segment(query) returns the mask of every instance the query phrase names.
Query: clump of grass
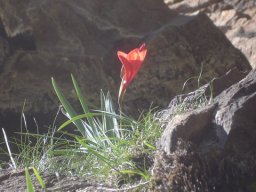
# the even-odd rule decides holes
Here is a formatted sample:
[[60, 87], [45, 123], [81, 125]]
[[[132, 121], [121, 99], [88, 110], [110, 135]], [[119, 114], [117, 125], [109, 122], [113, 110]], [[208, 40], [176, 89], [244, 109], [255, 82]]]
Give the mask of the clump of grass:
[[[182, 88], [182, 92], [184, 92], [186, 87], [190, 81], [196, 80], [197, 82], [197, 87], [198, 89], [193, 92], [192, 92], [178, 96], [176, 98], [175, 105], [176, 103], [174, 114], [184, 113], [184, 112], [196, 109], [205, 106], [211, 102], [213, 98], [213, 90], [212, 81], [208, 82], [207, 80], [203, 78], [203, 65], [202, 63], [199, 75], [187, 79], [184, 83]], [[204, 85], [202, 87], [202, 83], [203, 81]], [[206, 92], [208, 91], [209, 93]]]
[[[150, 169], [153, 164], [153, 157], [156, 149], [155, 146], [156, 140], [160, 137], [162, 130], [154, 116], [152, 110], [140, 117], [139, 120], [135, 120], [122, 114], [122, 115], [116, 113], [114, 107], [111, 97], [109, 93], [105, 94], [101, 91], [100, 97], [101, 105], [99, 110], [95, 110], [89, 109], [89, 105], [82, 95], [81, 91], [73, 75], [72, 80], [79, 101], [83, 110], [83, 114], [79, 115], [63, 94], [57, 83], [52, 79], [53, 86], [62, 106], [62, 113], [69, 119], [65, 122], [57, 129], [54, 123], [47, 133], [42, 135], [29, 133], [26, 128], [25, 133], [21, 133], [20, 139], [16, 138], [13, 142], [18, 148], [18, 153], [12, 153], [17, 167], [33, 167], [42, 172], [48, 172], [83, 177], [89, 180], [100, 182], [104, 182], [114, 187], [119, 187], [124, 184], [129, 183], [138, 183], [142, 181], [150, 181], [151, 177], [151, 173]], [[73, 125], [76, 132], [68, 130]]]
[[[74, 151], [72, 161], [77, 161], [77, 157], [81, 163], [81, 156], [84, 156], [84, 163], [80, 164], [75, 163], [71, 163], [76, 173], [84, 174], [88, 177], [92, 177], [104, 180], [109, 177], [113, 182], [113, 176], [118, 175], [118, 177], [122, 176], [122, 181], [136, 176], [147, 180], [150, 178], [149, 165], [146, 165], [148, 160], [148, 156], [151, 156], [155, 150], [155, 142], [160, 136], [161, 130], [150, 112], [142, 118], [136, 121], [123, 115], [116, 114], [111, 97], [109, 93], [105, 94], [101, 91], [101, 106], [100, 110], [89, 110], [88, 104], [82, 96], [81, 91], [74, 77], [72, 75], [72, 81], [74, 85], [77, 96], [81, 104], [84, 114], [78, 115], [61, 91], [61, 90], [53, 78], [52, 81], [55, 91], [64, 109], [64, 113], [70, 120], [60, 126], [59, 130], [61, 130], [70, 123], [73, 123], [79, 131], [81, 135], [70, 135], [76, 140], [78, 148]], [[135, 156], [141, 156], [141, 159], [136, 160]], [[139, 165], [138, 161], [144, 162], [144, 165]]]
[[[207, 81], [207, 80], [203, 78], [202, 73], [203, 75], [203, 66], [202, 64], [201, 69], [199, 75], [188, 78], [184, 83], [182, 88], [182, 92], [184, 92], [186, 87], [189, 87], [189, 82], [192, 82], [196, 80], [197, 84], [197, 90], [191, 92], [178, 95], [173, 98], [170, 103], [167, 109], [161, 111], [157, 113], [157, 118], [160, 122], [162, 128], [164, 128], [170, 120], [170, 119], [176, 115], [185, 113], [211, 104], [213, 100], [213, 86], [212, 82], [215, 80]], [[203, 86], [202, 83], [206, 83]]]

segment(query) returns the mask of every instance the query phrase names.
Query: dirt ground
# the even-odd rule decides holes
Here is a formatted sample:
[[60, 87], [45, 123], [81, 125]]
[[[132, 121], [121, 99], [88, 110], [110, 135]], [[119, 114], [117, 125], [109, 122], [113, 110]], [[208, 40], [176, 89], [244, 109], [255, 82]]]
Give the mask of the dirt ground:
[[[95, 191], [99, 192], [112, 191], [110, 192], [119, 191], [128, 191], [132, 192], [137, 191], [150, 191], [150, 181], [135, 184], [133, 185], [124, 186], [118, 189], [101, 183], [97, 183], [96, 181], [88, 181], [82, 178], [76, 177], [70, 177], [61, 175], [53, 174], [42, 173], [41, 176], [46, 186], [48, 192], [95, 192]], [[8, 170], [0, 170], [0, 192], [26, 192], [26, 186], [25, 169], [10, 169]], [[39, 192], [44, 191], [41, 187], [39, 183], [33, 173], [31, 168], [30, 173], [35, 190]]]
[[[61, 176], [54, 174], [43, 174], [41, 175], [46, 185], [47, 189], [47, 191], [54, 191], [56, 192], [61, 191], [65, 192], [84, 191], [100, 191], [99, 186], [93, 185], [94, 184], [89, 184], [88, 181], [75, 177], [71, 177]], [[22, 192], [26, 191], [26, 183], [25, 172], [24, 168], [19, 170], [4, 170], [0, 171], [0, 192]], [[38, 182], [31, 172], [31, 175], [34, 186], [36, 191], [43, 191], [40, 186]]]

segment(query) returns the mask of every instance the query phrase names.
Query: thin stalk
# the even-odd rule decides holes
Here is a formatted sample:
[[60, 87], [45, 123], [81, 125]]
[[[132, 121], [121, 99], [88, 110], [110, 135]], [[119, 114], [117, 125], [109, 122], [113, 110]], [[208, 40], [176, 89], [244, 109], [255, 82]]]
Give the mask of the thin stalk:
[[5, 132], [4, 128], [2, 128], [2, 130], [4, 137], [8, 152], [12, 163], [14, 168], [16, 169], [17, 167], [15, 162], [12, 156], [12, 155], [9, 145], [6, 133]]

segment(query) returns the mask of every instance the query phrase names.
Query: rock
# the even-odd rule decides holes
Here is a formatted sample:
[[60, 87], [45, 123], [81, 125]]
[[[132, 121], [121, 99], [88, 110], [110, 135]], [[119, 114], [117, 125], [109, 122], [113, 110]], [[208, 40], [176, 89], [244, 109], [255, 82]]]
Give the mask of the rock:
[[[222, 33], [213, 24], [206, 15], [200, 13], [199, 15], [190, 17], [187, 16], [174, 18], [170, 23], [164, 26], [147, 37], [149, 46], [149, 55], [144, 64], [135, 82], [130, 87], [129, 91], [127, 91], [126, 96], [128, 99], [125, 103], [133, 109], [143, 106], [149, 107], [152, 101], [155, 106], [163, 107], [168, 104], [166, 98], [173, 97], [182, 91], [185, 81], [192, 77], [192, 80], [188, 82], [185, 91], [191, 91], [198, 87], [198, 79], [200, 78], [199, 84], [203, 84], [209, 82], [213, 79], [221, 76], [231, 69], [236, 67], [241, 71], [246, 71], [251, 68], [243, 56], [239, 54], [239, 50], [231, 48], [232, 46]], [[202, 77], [200, 77], [200, 73], [202, 69]], [[241, 76], [236, 78], [240, 79], [244, 76]]]
[[[160, 119], [162, 126], [166, 128], [161, 139], [159, 143], [159, 148], [163, 148], [169, 154], [174, 151], [177, 144], [178, 139], [181, 138], [185, 140], [192, 141], [195, 143], [198, 141], [202, 141], [205, 136], [204, 132], [209, 131], [209, 129], [205, 130], [205, 127], [209, 127], [212, 121], [211, 119], [214, 113], [216, 112], [218, 104], [217, 103], [222, 101], [223, 98], [228, 98], [226, 102], [229, 102], [230, 98], [225, 95], [224, 96], [219, 93], [226, 90], [233, 84], [238, 83], [247, 74], [240, 72], [236, 67], [221, 77], [212, 80], [212, 81], [193, 92], [187, 94], [177, 95], [170, 103], [167, 109], [159, 113]], [[227, 133], [223, 135], [219, 135], [219, 142], [222, 146], [225, 142], [226, 137]], [[223, 129], [219, 130], [217, 129], [217, 133], [223, 133]], [[216, 101], [218, 97], [220, 100]], [[211, 141], [207, 143], [211, 143]]]
[[[159, 148], [160, 152], [155, 161], [155, 179], [160, 183], [158, 187], [165, 190], [176, 189], [176, 191], [189, 191], [193, 190], [204, 191], [218, 191], [222, 192], [237, 191], [252, 191], [255, 184], [256, 174], [256, 151], [254, 146], [256, 145], [256, 108], [256, 70], [254, 69], [243, 79], [237, 83], [227, 88], [214, 98], [212, 104], [197, 109], [193, 109], [183, 114], [170, 116], [169, 121], [163, 134], [159, 142]], [[164, 184], [165, 179], [169, 180]], [[188, 176], [193, 174], [193, 177]], [[173, 108], [169, 108], [173, 111]]]
[[[33, 118], [34, 116], [39, 125], [45, 125], [49, 126], [52, 122], [57, 111], [59, 103], [51, 88], [50, 77], [54, 77], [63, 89], [68, 98], [75, 104], [76, 97], [71, 85], [70, 72], [76, 77], [88, 101], [99, 105], [99, 93], [101, 88], [105, 91], [110, 90], [115, 101], [120, 81], [120, 71], [121, 65], [117, 59], [116, 50], [128, 51], [137, 46], [139, 42], [146, 41], [149, 51], [143, 67], [137, 77], [127, 91], [124, 104], [124, 112], [137, 116], [141, 111], [149, 108], [153, 100], [155, 106], [165, 106], [168, 100], [179, 92], [185, 80], [191, 77], [199, 75], [202, 64], [206, 81], [222, 75], [235, 66], [242, 71], [250, 70], [250, 66], [244, 56], [236, 49], [230, 43], [225, 37], [204, 14], [190, 17], [178, 16], [176, 12], [170, 11], [164, 3], [151, 0], [136, 1], [116, 0], [107, 1], [97, 0], [85, 1], [81, 0], [73, 1], [65, 0], [61, 1], [47, 0], [43, 1], [25, 0], [21, 3], [17, 0], [0, 0], [0, 23], [1, 45], [7, 43], [6, 54], [1, 53], [0, 87], [2, 91], [0, 95], [0, 125], [10, 131], [19, 130], [20, 124], [20, 115], [26, 99], [26, 105], [24, 111], [27, 116], [28, 127], [33, 130], [37, 130]], [[191, 90], [196, 86], [194, 81], [187, 90]]]
[[167, 125], [168, 119], [177, 114], [184, 113], [184, 111], [189, 111], [200, 108], [201, 107], [207, 106], [208, 104], [212, 102], [213, 98], [220, 94], [223, 91], [232, 85], [238, 82], [244, 78], [248, 73], [241, 72], [236, 68], [232, 69], [222, 76], [217, 78], [212, 79], [211, 81], [203, 86], [192, 92], [175, 96], [171, 101], [167, 109], [163, 110], [157, 114], [160, 116], [161, 124], [163, 127]]
[[225, 133], [228, 137], [225, 146], [226, 151], [241, 155], [245, 152], [256, 152], [255, 148], [251, 147], [256, 144], [256, 108], [255, 110], [256, 102], [256, 69], [255, 71], [250, 72], [247, 77], [238, 83], [227, 89], [215, 98], [215, 102], [217, 102], [220, 108], [216, 111], [214, 119], [216, 129], [220, 129], [220, 131]]
[[[83, 92], [89, 102], [99, 104], [99, 99], [100, 89], [110, 90], [115, 99], [120, 81], [119, 76], [121, 65], [117, 59], [116, 50], [129, 50], [134, 48], [139, 40], [148, 32], [158, 28], [169, 21], [175, 14], [168, 9], [163, 3], [157, 3], [153, 1], [124, 1], [116, 0], [106, 3], [100, 0], [85, 1], [79, 0], [75, 2], [71, 2], [67, 0], [61, 1], [53, 1], [49, 0], [43, 1], [25, 0], [21, 2], [16, 0], [6, 1], [0, 0], [0, 62], [0, 78], [1, 82], [0, 89], [2, 90], [0, 96], [0, 125], [9, 131], [11, 130], [15, 131], [20, 130], [20, 118], [25, 99], [26, 105], [24, 111], [26, 115], [28, 127], [33, 130], [37, 129], [32, 117], [35, 117], [39, 125], [44, 125], [48, 126], [53, 123], [53, 119], [57, 112], [59, 103], [54, 93], [51, 85], [50, 78], [54, 77], [63, 89], [69, 99], [74, 102], [76, 96], [72, 88], [70, 76], [72, 72], [80, 84]], [[5, 45], [11, 49], [5, 49]], [[139, 23], [137, 18], [141, 18]], [[151, 17], [150, 22], [147, 18]]]
[[163, 149], [168, 155], [175, 150], [179, 139], [181, 138], [186, 141], [190, 141], [194, 143], [201, 142], [203, 137], [204, 137], [204, 134], [206, 127], [210, 126], [212, 114], [215, 109], [216, 105], [211, 105], [208, 107], [204, 108], [200, 110], [196, 110], [188, 113], [179, 115], [179, 114], [172, 118], [168, 123], [167, 127], [164, 132], [161, 138], [160, 142], [160, 146], [159, 148]]
[[255, 27], [256, 23], [256, 0], [233, 0], [231, 1], [227, 0], [221, 1], [223, 0], [180, 0], [182, 1], [165, 0], [165, 3], [169, 6], [171, 10], [174, 10], [184, 14], [197, 14], [198, 12], [202, 12], [206, 13], [219, 28], [224, 32], [228, 38], [233, 44], [235, 46], [243, 52], [249, 61], [252, 67], [255, 68], [256, 66], [256, 31]]

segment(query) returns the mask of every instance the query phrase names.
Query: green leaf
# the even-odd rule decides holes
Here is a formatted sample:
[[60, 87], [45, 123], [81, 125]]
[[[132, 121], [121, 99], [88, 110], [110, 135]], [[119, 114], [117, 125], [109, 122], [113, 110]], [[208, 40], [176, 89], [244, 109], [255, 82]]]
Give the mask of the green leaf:
[[33, 167], [33, 170], [36, 177], [42, 188], [42, 189], [46, 190], [46, 186], [42, 178], [36, 168]]
[[71, 75], [72, 81], [77, 95], [82, 107], [85, 114], [88, 113], [89, 113], [88, 103], [86, 101], [82, 95], [81, 89], [80, 88], [76, 80], [72, 74]]
[[[75, 117], [76, 115], [77, 117], [77, 114], [73, 108], [65, 97], [61, 90], [55, 81], [54, 78], [50, 78], [52, 79], [52, 84], [54, 88], [55, 92], [64, 108], [71, 118]], [[84, 127], [81, 121], [77, 120], [79, 121], [75, 121], [74, 123], [77, 127], [83, 136], [86, 136], [85, 132]]]
[[25, 174], [26, 180], [27, 192], [34, 192], [34, 189], [30, 175], [27, 167], [25, 167]]
[[142, 176], [143, 178], [147, 180], [149, 177], [150, 176], [146, 174], [141, 171], [137, 170], [121, 170], [120, 172], [123, 174], [138, 175]]
[[[116, 126], [118, 126], [118, 124], [115, 118], [110, 116], [106, 115], [106, 113], [103, 113], [104, 120], [104, 124], [105, 132], [107, 135], [107, 136], [112, 137], [114, 136], [114, 131]], [[115, 113], [112, 107], [113, 103], [112, 105], [111, 99], [109, 95], [109, 93], [105, 96], [103, 92], [101, 90], [102, 99], [105, 99], [102, 102], [102, 110], [107, 112], [108, 113], [115, 114]], [[120, 138], [120, 137], [119, 133], [116, 133], [116, 136]]]
[[62, 124], [58, 129], [58, 131], [59, 131], [64, 128], [68, 125], [78, 120], [85, 118], [97, 116], [101, 116], [101, 114], [99, 113], [88, 113], [86, 114], [78, 115], [71, 118], [67, 121]]
[[156, 149], [156, 147], [146, 142], [144, 142], [144, 145], [151, 149], [155, 151]]

